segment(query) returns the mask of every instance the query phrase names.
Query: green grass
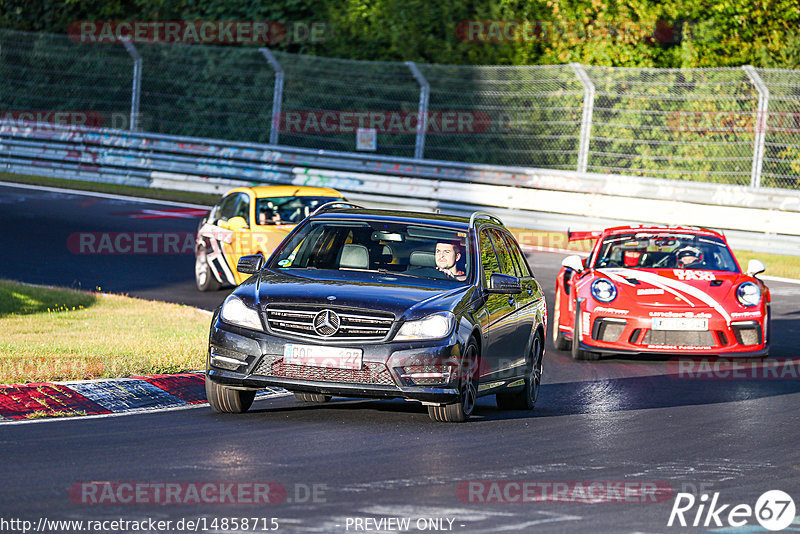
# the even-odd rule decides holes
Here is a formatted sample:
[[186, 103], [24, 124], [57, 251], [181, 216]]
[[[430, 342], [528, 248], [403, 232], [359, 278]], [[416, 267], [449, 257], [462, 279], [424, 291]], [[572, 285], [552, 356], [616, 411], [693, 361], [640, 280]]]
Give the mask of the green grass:
[[123, 377], [142, 374], [172, 373], [203, 368], [210, 319], [207, 314], [187, 306], [137, 299], [123, 296], [27, 285], [0, 279], [0, 329], [3, 333], [0, 343], [0, 384], [80, 379]]

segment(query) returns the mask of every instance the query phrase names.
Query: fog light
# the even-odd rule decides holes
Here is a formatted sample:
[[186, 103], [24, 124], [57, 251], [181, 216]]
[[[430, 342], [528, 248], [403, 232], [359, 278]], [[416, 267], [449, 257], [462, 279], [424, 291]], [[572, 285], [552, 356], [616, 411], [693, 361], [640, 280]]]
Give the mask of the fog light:
[[448, 365], [444, 366], [439, 365], [421, 366], [409, 366], [400, 368], [400, 377], [406, 385], [439, 385], [448, 383], [452, 375], [452, 366]]

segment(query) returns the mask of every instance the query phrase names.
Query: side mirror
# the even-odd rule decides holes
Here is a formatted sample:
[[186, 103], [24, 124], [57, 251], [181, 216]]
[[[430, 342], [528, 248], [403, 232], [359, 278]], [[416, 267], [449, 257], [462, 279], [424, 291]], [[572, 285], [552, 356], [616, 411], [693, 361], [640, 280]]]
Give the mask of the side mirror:
[[760, 261], [755, 259], [753, 259], [748, 262], [747, 270], [746, 274], [751, 275], [749, 276], [754, 276], [763, 272], [766, 270], [766, 266]]
[[248, 228], [248, 224], [244, 218], [239, 216], [237, 216], [229, 219], [226, 224], [227, 228], [234, 231], [243, 229]]
[[580, 256], [576, 255], [570, 255], [565, 258], [562, 262], [562, 266], [566, 267], [573, 270], [577, 272], [581, 272], [585, 269], [584, 266], [583, 261]]
[[248, 255], [240, 257], [237, 266], [237, 272], [244, 274], [254, 274], [260, 271], [264, 262], [264, 258], [260, 253], [255, 255]]
[[515, 276], [508, 275], [497, 273], [493, 273], [490, 278], [489, 287], [487, 291], [490, 293], [505, 294], [519, 294], [522, 290], [522, 286], [520, 280]]

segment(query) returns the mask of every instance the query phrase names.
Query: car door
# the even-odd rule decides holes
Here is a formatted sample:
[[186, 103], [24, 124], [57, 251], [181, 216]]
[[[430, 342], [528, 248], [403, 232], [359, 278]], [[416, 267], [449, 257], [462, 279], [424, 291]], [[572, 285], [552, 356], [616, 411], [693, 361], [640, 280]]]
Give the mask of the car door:
[[[504, 371], [511, 374], [524, 368], [530, 336], [532, 321], [527, 318], [523, 320], [524, 315], [527, 311], [525, 310], [532, 301], [532, 295], [523, 286], [523, 291], [517, 294], [505, 295], [514, 307], [513, 319], [506, 338], [503, 342], [508, 346]], [[520, 273], [507, 240], [505, 232], [494, 227], [490, 233], [497, 254], [499, 265], [503, 274], [519, 277]]]
[[515, 269], [522, 286], [522, 290], [517, 299], [517, 311], [519, 323], [518, 333], [520, 340], [525, 339], [524, 351], [521, 355], [520, 370], [524, 369], [525, 356], [529, 353], [533, 337], [533, 333], [537, 325], [544, 322], [546, 315], [546, 305], [542, 288], [534, 276], [516, 240], [508, 232], [503, 232], [503, 237], [514, 262]]
[[223, 283], [234, 284], [240, 284], [242, 275], [236, 272], [237, 261], [243, 254], [242, 246], [243, 238], [243, 233], [248, 225], [249, 215], [249, 196], [241, 192], [235, 192], [224, 197], [213, 210], [208, 222], [201, 230], [201, 234], [210, 244], [207, 251], [208, 262], [216, 272], [220, 274]]
[[[513, 365], [514, 355], [520, 350], [515, 348], [515, 339], [517, 327], [516, 300], [515, 295], [501, 294], [487, 294], [484, 309], [486, 313], [486, 325], [484, 329], [484, 345], [485, 349], [482, 354], [481, 378], [484, 382], [494, 379], [505, 378], [508, 371]], [[480, 232], [479, 237], [483, 276], [483, 285], [484, 289], [489, 287], [490, 278], [493, 273], [503, 273], [500, 258], [507, 262], [511, 260], [504, 244], [502, 249], [498, 250], [498, 245], [490, 236], [490, 228], [483, 228]]]

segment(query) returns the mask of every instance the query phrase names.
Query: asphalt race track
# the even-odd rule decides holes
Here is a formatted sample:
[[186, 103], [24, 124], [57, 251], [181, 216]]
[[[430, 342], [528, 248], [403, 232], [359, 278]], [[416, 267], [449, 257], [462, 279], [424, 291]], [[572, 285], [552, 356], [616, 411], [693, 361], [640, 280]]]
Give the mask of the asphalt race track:
[[[695, 379], [666, 374], [671, 362], [666, 358], [576, 363], [547, 343], [544, 385], [533, 413], [499, 412], [492, 397], [482, 399], [468, 425], [433, 424], [423, 406], [399, 401], [338, 400], [321, 407], [308, 407], [288, 396], [257, 402], [249, 413], [237, 416], [213, 414], [207, 406], [126, 416], [0, 424], [0, 532], [22, 532], [1, 520], [20, 519], [39, 527], [39, 520], [172, 521], [171, 527], [153, 531], [264, 532], [277, 526], [277, 532], [495, 532], [732, 532], [727, 513], [737, 504], [753, 506], [767, 490], [783, 490], [800, 503], [800, 383], [799, 376]], [[86, 288], [168, 300], [213, 309], [228, 293], [201, 294], [194, 289], [192, 254], [95, 254], [74, 248], [77, 233], [191, 233], [198, 220], [175, 206], [0, 186], [3, 256], [0, 278]], [[772, 358], [795, 358], [800, 332], [800, 285], [772, 282]], [[553, 281], [562, 255], [540, 252], [528, 257], [552, 304]], [[684, 514], [689, 527], [667, 526], [678, 491], [697, 495], [697, 503]], [[707, 506], [717, 492], [717, 505], [730, 504], [721, 515], [722, 529], [702, 511], [698, 527], [691, 526], [701, 506]], [[136, 531], [131, 525], [104, 523], [96, 532]], [[754, 516], [739, 532], [763, 531]], [[221, 520], [250, 517], [247, 527]], [[211, 487], [221, 491], [203, 496], [192, 491]], [[49, 531], [78, 531], [77, 527], [51, 527]], [[191, 529], [184, 521], [199, 521]]]

